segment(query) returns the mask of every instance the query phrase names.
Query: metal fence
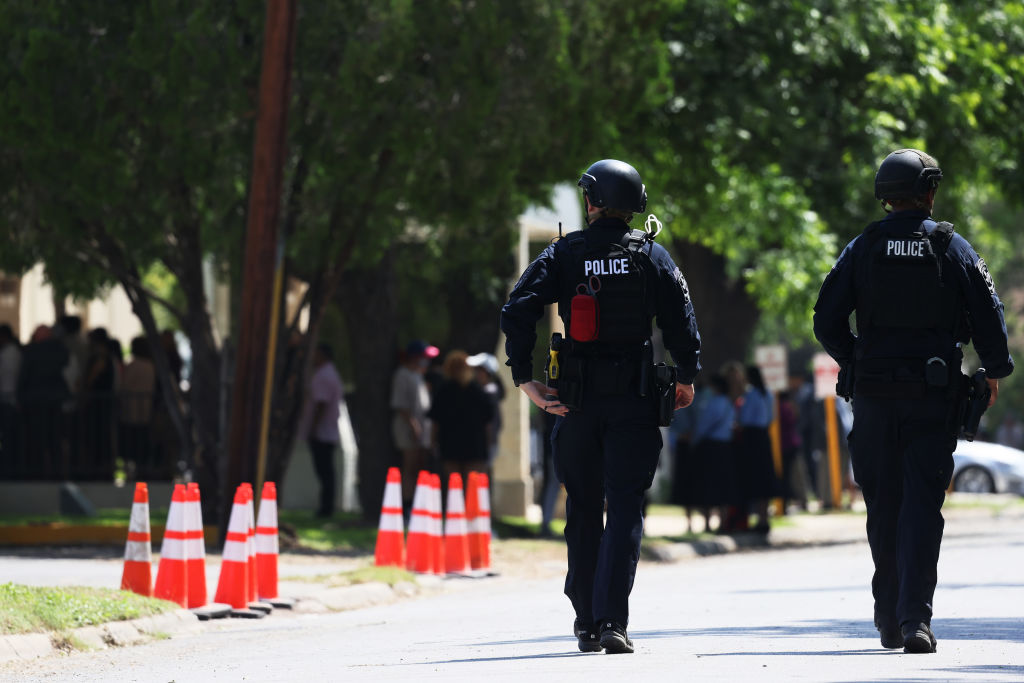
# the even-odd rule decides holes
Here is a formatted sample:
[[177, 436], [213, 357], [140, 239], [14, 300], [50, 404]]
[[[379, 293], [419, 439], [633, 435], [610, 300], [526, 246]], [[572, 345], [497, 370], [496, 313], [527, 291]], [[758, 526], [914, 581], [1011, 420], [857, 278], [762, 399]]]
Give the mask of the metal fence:
[[0, 397], [0, 480], [37, 480], [112, 481], [121, 475], [128, 479], [169, 480], [176, 471], [177, 438], [166, 410], [157, 395], [122, 393], [84, 393], [73, 397], [62, 396]]

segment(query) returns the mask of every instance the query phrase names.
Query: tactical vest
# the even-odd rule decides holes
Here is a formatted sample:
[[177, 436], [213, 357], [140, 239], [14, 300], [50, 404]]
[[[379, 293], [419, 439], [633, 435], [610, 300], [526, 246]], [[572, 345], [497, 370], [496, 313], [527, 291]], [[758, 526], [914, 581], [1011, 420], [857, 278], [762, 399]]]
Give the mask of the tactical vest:
[[953, 234], [953, 225], [942, 221], [930, 234], [922, 229], [902, 236], [885, 235], [879, 223], [873, 223], [863, 232], [867, 245], [862, 251], [861, 282], [865, 284], [857, 288], [856, 317], [858, 333], [864, 333], [876, 328], [913, 329], [946, 331], [957, 337], [963, 315], [963, 303], [956, 285], [951, 281], [943, 282], [942, 269], [947, 262], [945, 255]]
[[[620, 241], [588, 245], [583, 230], [567, 234], [569, 261], [562, 266], [562, 291], [560, 295], [558, 311], [571, 337], [576, 341], [622, 346], [638, 345], [651, 337], [651, 323], [655, 313], [656, 293], [651, 282], [654, 266], [649, 256], [650, 244], [646, 232], [635, 230], [625, 233]], [[594, 322], [594, 337], [574, 338], [572, 332], [580, 330], [589, 331]], [[594, 308], [594, 320], [573, 322], [573, 315], [590, 317], [590, 308]]]

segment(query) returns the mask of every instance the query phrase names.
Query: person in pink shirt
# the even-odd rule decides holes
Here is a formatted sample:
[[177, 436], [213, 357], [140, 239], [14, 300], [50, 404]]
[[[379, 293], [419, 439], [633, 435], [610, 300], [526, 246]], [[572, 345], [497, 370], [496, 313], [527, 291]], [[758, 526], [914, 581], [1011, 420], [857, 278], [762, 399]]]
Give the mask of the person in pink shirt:
[[313, 372], [309, 385], [303, 420], [304, 430], [312, 457], [315, 471], [320, 484], [320, 498], [316, 516], [329, 518], [335, 510], [335, 476], [334, 453], [340, 441], [338, 424], [341, 403], [344, 399], [342, 382], [333, 361], [333, 351], [329, 344], [320, 343], [314, 353]]

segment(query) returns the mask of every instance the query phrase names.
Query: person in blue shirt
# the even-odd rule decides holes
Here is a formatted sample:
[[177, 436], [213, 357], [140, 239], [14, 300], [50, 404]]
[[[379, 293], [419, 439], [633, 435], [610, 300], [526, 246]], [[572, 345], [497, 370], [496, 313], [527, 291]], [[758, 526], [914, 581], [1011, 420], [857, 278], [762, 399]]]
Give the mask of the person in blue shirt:
[[757, 515], [758, 520], [754, 530], [765, 534], [769, 532], [768, 500], [780, 492], [775, 471], [769, 427], [773, 419], [774, 401], [764, 382], [760, 369], [755, 365], [749, 365], [745, 371], [748, 384], [737, 411], [736, 459], [738, 488], [741, 501], [740, 508], [742, 516], [751, 513]]
[[[1002, 306], [985, 262], [951, 224], [933, 221], [931, 214], [942, 172], [934, 158], [917, 149], [900, 149], [885, 158], [875, 176], [875, 195], [889, 215], [870, 225], [846, 247], [824, 281], [814, 308], [814, 333], [825, 349], [853, 378], [853, 428], [847, 437], [856, 481], [861, 486], [868, 512], [867, 533], [875, 568], [872, 586], [876, 626], [883, 646], [915, 653], [935, 652], [937, 642], [930, 626], [943, 524], [941, 508], [953, 469], [952, 455], [961, 424], [957, 408], [963, 382], [961, 344], [972, 342], [986, 371], [993, 403], [998, 393], [998, 380], [1013, 372]], [[850, 314], [856, 313], [856, 333], [850, 328]]]
[[[693, 503], [703, 509], [707, 531], [716, 532], [722, 531], [726, 509], [737, 501], [736, 476], [732, 439], [735, 421], [735, 408], [728, 394], [728, 383], [724, 375], [717, 373], [709, 379], [710, 396], [703, 402], [694, 427], [692, 439], [693, 457], [692, 482], [691, 486]], [[710, 521], [714, 512], [720, 521], [715, 529], [710, 529]]]

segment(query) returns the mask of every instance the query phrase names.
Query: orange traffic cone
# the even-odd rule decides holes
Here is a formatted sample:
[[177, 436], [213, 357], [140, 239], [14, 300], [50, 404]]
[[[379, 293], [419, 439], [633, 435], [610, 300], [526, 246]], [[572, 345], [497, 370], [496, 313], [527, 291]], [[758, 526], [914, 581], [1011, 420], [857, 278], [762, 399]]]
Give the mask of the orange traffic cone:
[[480, 476], [476, 477], [476, 497], [478, 508], [476, 516], [476, 530], [480, 551], [480, 566], [473, 565], [473, 569], [490, 569], [490, 531], [490, 479], [485, 472], [481, 472]]
[[221, 569], [214, 602], [228, 604], [235, 609], [244, 610], [248, 605], [248, 556], [247, 552], [248, 532], [248, 512], [246, 508], [246, 493], [243, 487], [239, 486], [236, 492], [229, 520], [229, 524], [223, 551]]
[[260, 599], [272, 600], [278, 598], [278, 557], [279, 553], [277, 515], [276, 485], [272, 482], [264, 482], [259, 511], [259, 516], [255, 531], [255, 546], [258, 582], [258, 591]]
[[408, 570], [420, 573], [430, 573], [432, 569], [432, 542], [431, 531], [432, 519], [430, 513], [429, 498], [432, 494], [429, 484], [430, 476], [427, 472], [420, 470], [418, 477], [417, 486], [415, 491], [406, 546], [407, 561], [405, 566]]
[[486, 474], [470, 472], [468, 480], [466, 504], [470, 561], [473, 570], [486, 570], [490, 568], [490, 541], [491, 537], [489, 496]]
[[186, 549], [188, 570], [188, 608], [202, 607], [207, 604], [208, 595], [205, 568], [205, 542], [203, 528], [199, 485], [193, 482], [188, 484], [186, 489], [187, 513]]
[[442, 501], [440, 481], [440, 476], [436, 474], [430, 474], [430, 511], [432, 523], [432, 569], [434, 574], [443, 575], [445, 571], [442, 507]]
[[404, 567], [404, 555], [402, 506], [401, 489], [401, 475], [398, 467], [391, 467], [388, 472], [379, 525], [375, 554], [375, 566], [389, 566]]
[[448, 497], [444, 531], [445, 539], [445, 568], [447, 573], [454, 574], [466, 573], [470, 569], [468, 535], [463, 494], [463, 484], [461, 475], [457, 473], [452, 473], [449, 480]]
[[161, 548], [161, 555], [153, 597], [167, 599], [186, 608], [188, 592], [188, 570], [186, 541], [187, 537], [186, 504], [186, 487], [182, 484], [177, 484], [174, 488]]
[[152, 596], [153, 592], [151, 564], [152, 560], [148, 492], [147, 483], [138, 482], [135, 489], [126, 544], [121, 589], [131, 591], [144, 596]]
[[247, 557], [248, 593], [248, 599], [251, 603], [257, 601], [258, 591], [258, 580], [255, 543], [255, 534], [254, 492], [251, 483], [245, 482], [241, 484], [245, 491], [246, 499], [247, 533], [246, 551]]

